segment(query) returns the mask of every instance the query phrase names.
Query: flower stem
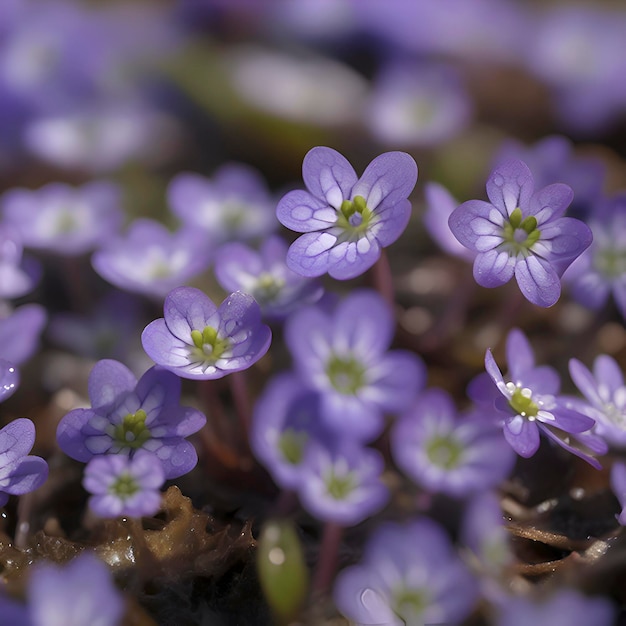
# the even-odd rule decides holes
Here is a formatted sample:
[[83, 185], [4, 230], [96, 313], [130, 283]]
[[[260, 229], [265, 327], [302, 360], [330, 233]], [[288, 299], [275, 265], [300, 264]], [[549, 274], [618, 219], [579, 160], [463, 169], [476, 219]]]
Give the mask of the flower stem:
[[395, 302], [395, 296], [393, 284], [393, 278], [389, 261], [388, 256], [384, 247], [379, 258], [371, 269], [371, 277], [374, 288], [378, 291], [388, 305], [393, 309]]
[[249, 436], [251, 417], [251, 406], [245, 370], [244, 371], [234, 372], [228, 376], [232, 398], [238, 418], [240, 427], [240, 433], [245, 449], [249, 450]]
[[318, 562], [314, 574], [312, 586], [313, 597], [327, 593], [330, 588], [337, 566], [339, 549], [343, 533], [343, 526], [331, 521], [325, 523], [319, 554]]

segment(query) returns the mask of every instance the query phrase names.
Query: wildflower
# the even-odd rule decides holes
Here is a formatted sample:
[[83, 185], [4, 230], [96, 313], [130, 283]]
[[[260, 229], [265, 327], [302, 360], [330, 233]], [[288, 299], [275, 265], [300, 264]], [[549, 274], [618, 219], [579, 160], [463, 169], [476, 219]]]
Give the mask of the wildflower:
[[77, 188], [61, 183], [50, 183], [37, 190], [19, 189], [8, 190], [2, 197], [2, 206], [4, 222], [15, 228], [21, 237], [25, 247], [49, 251], [68, 256], [78, 255], [87, 252], [100, 245], [116, 232], [122, 221], [120, 189], [112, 183], [96, 181]]
[[130, 226], [125, 235], [109, 239], [92, 257], [92, 264], [97, 273], [112, 285], [131, 292], [143, 294], [161, 299], [170, 291], [206, 269], [209, 263], [209, 250], [203, 236], [196, 231], [183, 230], [173, 233], [156, 220], [146, 219], [137, 219]]
[[595, 423], [593, 419], [574, 409], [567, 399], [559, 396], [560, 380], [557, 372], [548, 366], [536, 367], [530, 345], [521, 331], [513, 329], [507, 337], [506, 349], [510, 380], [505, 380], [490, 350], [486, 350], [485, 361], [486, 371], [499, 392], [494, 404], [495, 414], [502, 422], [505, 439], [519, 455], [526, 458], [534, 455], [539, 446], [540, 431], [561, 446], [599, 468], [599, 463], [579, 444], [583, 444], [592, 452], [602, 453], [606, 451], [606, 446], [585, 434]]
[[321, 394], [321, 418], [327, 428], [336, 434], [345, 435], [362, 442], [370, 441], [379, 435], [384, 425], [384, 413], [407, 410], [425, 382], [425, 366], [416, 354], [402, 350], [388, 351], [395, 327], [392, 313], [382, 298], [375, 291], [359, 290], [353, 292], [337, 306], [331, 315], [318, 306], [311, 306], [296, 312], [286, 321], [285, 339], [294, 359], [296, 369], [304, 383]]
[[289, 192], [278, 203], [276, 215], [283, 225], [297, 232], [305, 233], [290, 246], [287, 256], [287, 265], [296, 272], [311, 277], [328, 273], [334, 278], [342, 280], [356, 277], [373, 265], [381, 254], [381, 249], [396, 241], [406, 227], [410, 217], [411, 205], [407, 198], [413, 189], [417, 179], [417, 167], [411, 156], [401, 152], [390, 152], [381, 155], [371, 162], [359, 180], [351, 165], [341, 154], [327, 147], [316, 147], [309, 151], [303, 161], [303, 178], [308, 191], [297, 190]]
[[449, 224], [452, 232], [462, 244], [478, 253], [474, 262], [474, 279], [483, 287], [496, 287], [507, 283], [514, 275], [524, 296], [534, 304], [545, 307], [551, 306], [558, 300], [561, 290], [560, 277], [567, 267], [590, 245], [592, 238], [591, 231], [584, 223], [573, 218], [562, 217], [573, 196], [571, 188], [564, 184], [556, 183], [535, 192], [532, 174], [522, 161], [508, 161], [494, 170], [487, 183], [487, 193], [490, 201], [472, 200], [463, 203], [450, 215]]
[[83, 486], [91, 495], [87, 506], [100, 517], [112, 517], [125, 516], [138, 517], [152, 515], [159, 511], [161, 500], [160, 488], [165, 480], [163, 467], [158, 457], [150, 452], [139, 450], [132, 458], [122, 455], [101, 455], [93, 457], [85, 467]]
[[263, 315], [272, 318], [283, 318], [293, 310], [301, 306], [315, 302], [323, 295], [323, 289], [320, 284], [290, 270], [284, 262], [288, 246], [278, 235], [272, 235], [263, 242], [258, 253], [243, 243], [234, 242], [221, 246], [215, 259], [215, 275], [221, 287], [229, 292], [242, 291], [253, 296], [259, 305]]
[[20, 365], [29, 359], [37, 350], [41, 333], [47, 320], [47, 314], [44, 307], [35, 303], [23, 305], [13, 310], [9, 316], [0, 319], [0, 356], [16, 365]]
[[0, 225], [0, 299], [9, 299], [21, 297], [33, 289], [41, 274], [41, 267], [35, 260], [22, 256], [23, 249], [21, 239], [16, 230], [6, 225]]
[[240, 292], [233, 293], [218, 307], [200, 290], [188, 287], [179, 287], [169, 293], [164, 302], [164, 317], [151, 322], [142, 332], [142, 343], [145, 351], [156, 363], [184, 378], [207, 379], [218, 379], [230, 373], [247, 369], [267, 352], [271, 341], [271, 330], [261, 322], [259, 306], [250, 295]]
[[514, 455], [495, 426], [484, 420], [477, 420], [470, 417], [458, 418], [451, 397], [441, 389], [429, 389], [422, 393], [412, 408], [397, 421], [392, 430], [391, 449], [394, 460], [403, 471], [417, 483], [430, 490], [458, 497], [465, 497], [498, 484], [506, 478], [513, 466]]
[[9, 495], [21, 495], [35, 490], [44, 483], [48, 475], [48, 465], [42, 458], [28, 454], [32, 449], [35, 439], [35, 426], [31, 420], [19, 417], [0, 429], [0, 506], [6, 504]]
[[61, 419], [57, 429], [57, 439], [60, 447], [70, 457], [85, 463], [97, 455], [118, 454], [132, 457], [141, 449], [154, 453], [162, 463], [166, 479], [174, 478], [191, 471], [197, 462], [197, 454], [192, 444], [184, 438], [198, 431], [206, 421], [205, 415], [195, 409], [179, 405], [181, 381], [177, 376], [159, 367], [150, 368], [139, 380], [123, 364], [113, 360], [100, 360], [93, 368], [89, 377], [88, 386], [91, 403], [91, 409], [80, 408], [72, 410]]
[[19, 386], [20, 379], [19, 372], [15, 366], [10, 362], [4, 359], [0, 359], [0, 402], [1, 402], [7, 399], [16, 391]]
[[458, 624], [469, 614], [477, 598], [477, 585], [470, 573], [456, 555], [448, 538], [441, 527], [431, 520], [424, 518], [405, 525], [388, 523], [378, 528], [367, 543], [361, 562], [340, 572], [335, 583], [333, 594], [335, 603], [341, 612], [358, 626], [378, 624], [389, 626], [432, 624]]

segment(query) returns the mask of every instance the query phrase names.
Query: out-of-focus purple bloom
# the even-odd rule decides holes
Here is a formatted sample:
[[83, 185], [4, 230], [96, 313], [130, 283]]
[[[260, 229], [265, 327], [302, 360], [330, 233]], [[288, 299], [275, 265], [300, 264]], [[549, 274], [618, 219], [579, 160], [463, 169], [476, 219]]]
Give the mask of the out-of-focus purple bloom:
[[531, 624], [557, 626], [569, 626], [573, 624], [592, 624], [596, 626], [612, 626], [614, 622], [615, 608], [608, 598], [600, 597], [590, 598], [573, 589], [560, 588], [547, 598], [513, 597], [507, 598], [500, 608], [498, 617], [495, 622], [495, 626], [527, 626]]
[[12, 626], [34, 626], [29, 616], [28, 611], [26, 606], [15, 601], [6, 596], [4, 592], [0, 591], [0, 613], [6, 624], [10, 624]]
[[316, 147], [309, 151], [303, 161], [303, 176], [307, 191], [295, 190], [288, 193], [280, 200], [275, 213], [283, 225], [297, 232], [305, 233], [290, 246], [287, 257], [288, 267], [305, 276], [319, 276], [328, 272], [333, 278], [342, 280], [356, 277], [372, 266], [380, 257], [381, 249], [396, 241], [408, 224], [411, 208], [408, 198], [417, 180], [417, 167], [412, 157], [402, 152], [390, 152], [382, 154], [372, 161], [359, 180], [349, 161], [336, 151], [325, 147]]
[[626, 320], [626, 194], [620, 194], [599, 205], [588, 220], [593, 236], [593, 243], [572, 264], [564, 274], [563, 279], [575, 300], [594, 311], [605, 305], [611, 294], [622, 315]]
[[111, 454], [95, 456], [87, 464], [84, 471], [83, 486], [91, 495], [88, 502], [89, 508], [99, 516], [105, 518], [123, 516], [137, 517], [154, 515], [159, 510], [161, 501], [160, 489], [165, 480], [163, 466], [156, 454], [140, 449], [132, 458], [122, 455]]
[[1, 402], [9, 398], [17, 389], [19, 385], [20, 379], [19, 371], [17, 369], [11, 362], [0, 358], [0, 402]]
[[592, 238], [591, 230], [582, 222], [574, 218], [562, 217], [573, 196], [571, 188], [564, 184], [556, 183], [534, 192], [533, 175], [522, 161], [508, 161], [493, 171], [486, 184], [489, 201], [471, 200], [463, 203], [450, 215], [449, 224], [452, 232], [462, 244], [478, 253], [474, 262], [474, 279], [482, 286], [491, 288], [506, 284], [514, 275], [524, 296], [534, 304], [545, 307], [553, 305], [559, 298], [561, 290], [560, 277], [567, 267], [590, 245]]
[[250, 445], [257, 459], [268, 469], [276, 483], [284, 489], [295, 489], [299, 482], [302, 464], [309, 443], [314, 439], [329, 440], [329, 434], [324, 430], [320, 407], [320, 395], [304, 385], [295, 373], [284, 373], [273, 378], [265, 387], [255, 406], [250, 435]]
[[51, 251], [66, 256], [78, 255], [89, 251], [107, 241], [110, 236], [116, 233], [121, 224], [123, 218], [119, 188], [111, 182], [95, 181], [77, 188], [61, 183], [50, 183], [37, 190], [16, 188], [5, 193], [1, 200], [4, 222], [14, 227], [20, 235], [24, 246], [28, 248]]
[[192, 470], [197, 463], [197, 454], [192, 444], [184, 439], [202, 428], [206, 420], [205, 416], [196, 409], [180, 405], [181, 381], [177, 376], [159, 367], [150, 368], [138, 381], [128, 368], [121, 363], [111, 360], [100, 360], [94, 367], [89, 375], [88, 389], [92, 409], [80, 408], [72, 410], [61, 419], [57, 431], [57, 439], [60, 447], [70, 457], [85, 463], [97, 455], [110, 454], [120, 454], [133, 457], [137, 451], [143, 449], [154, 453], [162, 463], [166, 478], [175, 478]]
[[626, 527], [626, 463], [619, 461], [617, 461], [612, 464], [610, 478], [611, 489], [618, 500], [622, 509], [621, 513], [617, 517], [619, 524]]
[[495, 486], [505, 479], [513, 467], [515, 456], [495, 425], [484, 420], [473, 420], [468, 417], [459, 418], [451, 397], [441, 389], [428, 389], [420, 395], [414, 406], [397, 421], [392, 432], [391, 449], [394, 460], [401, 469], [418, 484], [432, 491], [444, 493], [456, 497], [466, 497]]
[[[602, 441], [586, 433], [595, 423], [593, 419], [575, 410], [565, 398], [559, 396], [560, 380], [556, 370], [547, 366], [535, 367], [533, 352], [524, 334], [519, 329], [513, 329], [507, 337], [506, 352], [510, 379], [506, 382], [490, 350], [485, 354], [485, 367], [499, 394], [494, 403], [496, 414], [502, 423], [506, 440], [519, 455], [526, 458], [534, 455], [539, 446], [540, 431], [562, 447], [587, 461], [596, 468], [601, 467], [596, 459], [590, 456], [590, 452], [603, 453], [607, 450]], [[587, 450], [580, 447], [582, 443]]]
[[311, 306], [294, 313], [286, 322], [285, 339], [294, 359], [296, 368], [304, 383], [321, 394], [321, 418], [329, 430], [361, 442], [371, 441], [382, 432], [385, 412], [397, 413], [408, 409], [425, 382], [425, 367], [420, 358], [413, 353], [402, 350], [388, 351], [395, 328], [392, 313], [382, 298], [374, 291], [361, 290], [353, 292], [337, 306], [331, 315], [318, 306]]
[[180, 287], [168, 293], [164, 305], [164, 317], [151, 322], [142, 332], [142, 342], [145, 352], [158, 364], [183, 378], [198, 379], [218, 379], [230, 373], [247, 369], [266, 353], [271, 342], [271, 329], [262, 323], [259, 306], [250, 295], [240, 292], [236, 292], [227, 297], [218, 308], [201, 290], [189, 287]]
[[35, 426], [31, 420], [24, 418], [18, 418], [9, 423], [0, 430], [0, 507], [7, 502], [9, 495], [21, 495], [35, 490], [44, 483], [48, 475], [48, 465], [42, 458], [28, 454], [32, 449], [35, 439]]
[[440, 144], [452, 138], [464, 129], [468, 123], [471, 115], [472, 103], [461, 81], [461, 77], [450, 66], [396, 64], [388, 68], [376, 79], [366, 110], [366, 123], [370, 131], [380, 142], [401, 146], [431, 146]]
[[224, 245], [217, 251], [215, 259], [215, 274], [220, 286], [228, 292], [241, 291], [251, 294], [260, 306], [262, 314], [267, 317], [281, 319], [300, 306], [313, 303], [320, 299], [323, 293], [323, 287], [317, 282], [302, 276], [288, 268], [285, 261], [288, 245], [283, 239], [276, 235], [271, 235], [262, 243], [258, 252], [242, 243], [234, 242]]
[[470, 573], [456, 555], [445, 532], [434, 522], [426, 518], [404, 525], [388, 523], [378, 528], [369, 540], [360, 563], [342, 570], [336, 580], [333, 593], [334, 600], [340, 611], [358, 626], [375, 625], [396, 626], [430, 624], [460, 624], [469, 613], [477, 599], [477, 585]]
[[585, 154], [578, 154], [571, 140], [562, 135], [554, 135], [543, 138], [529, 147], [511, 138], [502, 144], [493, 161], [494, 168], [515, 159], [523, 162], [530, 168], [536, 188], [542, 188], [556, 182], [564, 183], [571, 187], [574, 193], [574, 197], [568, 212], [582, 219], [587, 217], [591, 208], [600, 199], [606, 172], [606, 165], [600, 158]]
[[35, 260], [22, 257], [23, 249], [21, 239], [16, 230], [8, 226], [0, 225], [0, 299], [8, 299], [17, 298], [31, 291], [40, 277], [41, 267]]
[[302, 463], [297, 490], [301, 504], [311, 514], [322, 521], [331, 521], [343, 526], [356, 525], [383, 508], [389, 499], [389, 491], [381, 480], [384, 464], [383, 458], [377, 451], [354, 444], [352, 441], [338, 440], [332, 445], [326, 445], [317, 440], [311, 440], [306, 450]]
[[572, 380], [589, 403], [577, 403], [575, 407], [595, 420], [594, 432], [600, 436], [610, 444], [619, 448], [626, 448], [626, 386], [621, 368], [613, 358], [607, 355], [600, 355], [595, 360], [593, 366], [593, 373], [577, 359], [571, 359], [569, 363], [569, 369]]
[[436, 182], [428, 182], [425, 186], [426, 211], [422, 218], [423, 223], [430, 235], [444, 252], [471, 262], [476, 257], [476, 252], [466, 247], [455, 237], [450, 228], [449, 223], [450, 216], [459, 204], [446, 188]]
[[125, 611], [125, 603], [123, 597], [114, 584], [108, 567], [93, 554], [85, 552], [64, 565], [41, 564], [34, 567], [28, 583], [28, 608], [32, 626], [119, 626]]
[[108, 282], [123, 289], [161, 299], [171, 290], [186, 282], [207, 268], [209, 263], [210, 251], [205, 237], [200, 233], [186, 229], [173, 233], [158, 221], [146, 218], [134, 220], [125, 234], [108, 240], [92, 257], [92, 266]]
[[168, 202], [174, 214], [187, 226], [205, 233], [213, 244], [217, 244], [235, 240], [246, 240], [267, 235], [276, 229], [274, 210], [275, 205], [264, 180], [258, 171], [251, 167], [237, 163], [229, 163], [219, 168], [210, 179], [194, 173], [180, 173], [170, 183], [168, 190]]
[[43, 306], [36, 304], [26, 304], [17, 308], [7, 317], [0, 319], [0, 356], [16, 365], [20, 365], [29, 359], [35, 352], [39, 344], [40, 335], [47, 320], [47, 313]]

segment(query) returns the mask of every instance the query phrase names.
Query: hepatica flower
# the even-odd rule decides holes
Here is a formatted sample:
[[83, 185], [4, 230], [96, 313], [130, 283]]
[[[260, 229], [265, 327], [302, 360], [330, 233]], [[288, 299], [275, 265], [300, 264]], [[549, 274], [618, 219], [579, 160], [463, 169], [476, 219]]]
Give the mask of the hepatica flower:
[[7, 299], [18, 298], [32, 290], [35, 284], [40, 279], [41, 269], [36, 260], [21, 256], [23, 249], [21, 238], [15, 229], [5, 225], [0, 225], [0, 299]]
[[287, 256], [287, 265], [296, 272], [311, 277], [327, 273], [334, 278], [343, 280], [356, 277], [373, 265], [381, 254], [381, 249], [396, 241], [408, 224], [411, 208], [408, 198], [417, 180], [417, 167], [411, 156], [401, 152], [385, 153], [373, 160], [359, 179], [350, 164], [341, 154], [327, 147], [316, 147], [309, 151], [303, 161], [303, 179], [308, 191], [295, 190], [288, 193], [279, 201], [276, 211], [278, 219], [284, 226], [303, 234], [290, 247]]
[[31, 420], [24, 418], [18, 418], [9, 423], [0, 430], [0, 507], [7, 502], [9, 495], [21, 495], [35, 490], [44, 483], [48, 475], [48, 466], [45, 460], [36, 456], [29, 455], [35, 440], [35, 427]]
[[197, 454], [193, 445], [184, 438], [196, 432], [205, 424], [206, 417], [194, 408], [180, 406], [181, 381], [177, 376], [159, 367], [150, 368], [139, 380], [123, 364], [113, 360], [102, 360], [96, 363], [89, 376], [88, 387], [91, 409], [80, 408], [72, 410], [61, 419], [57, 431], [57, 439], [60, 447], [68, 456], [82, 462], [87, 462], [95, 456], [106, 454], [120, 454], [132, 458], [140, 450], [146, 450], [155, 454], [161, 462], [167, 479], [175, 478], [189, 472], [197, 464]]
[[384, 414], [407, 410], [425, 382], [425, 367], [420, 358], [412, 352], [401, 350], [388, 350], [395, 328], [392, 312], [376, 291], [360, 290], [353, 292], [337, 306], [331, 315], [318, 306], [311, 306], [296, 312], [288, 318], [285, 329], [285, 339], [294, 359], [296, 368], [303, 382], [321, 394], [321, 418], [329, 430], [362, 442], [370, 441], [379, 435], [384, 425]]
[[494, 170], [486, 184], [489, 201], [471, 200], [463, 203], [450, 215], [449, 224], [452, 232], [463, 245], [477, 252], [473, 267], [475, 280], [483, 287], [497, 287], [508, 282], [514, 275], [523, 294], [530, 302], [543, 307], [551, 306], [558, 300], [561, 290], [560, 277], [565, 270], [592, 242], [592, 232], [582, 221], [562, 216], [573, 198], [572, 189], [565, 184], [555, 183], [535, 192], [532, 174], [522, 161], [508, 161]]
[[247, 369], [267, 352], [271, 341], [271, 329], [262, 323], [259, 306], [250, 295], [240, 292], [233, 293], [218, 307], [200, 290], [189, 287], [179, 287], [169, 293], [164, 302], [164, 317], [151, 322], [142, 332], [142, 342], [145, 352], [158, 364], [183, 378], [208, 379], [218, 379], [230, 373]]

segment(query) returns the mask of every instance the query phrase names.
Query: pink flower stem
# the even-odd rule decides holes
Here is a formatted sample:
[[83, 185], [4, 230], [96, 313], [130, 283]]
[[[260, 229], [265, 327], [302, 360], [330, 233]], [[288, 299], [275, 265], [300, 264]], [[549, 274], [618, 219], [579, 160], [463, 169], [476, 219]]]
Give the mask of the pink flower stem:
[[395, 304], [395, 296], [393, 284], [393, 278], [391, 268], [386, 250], [382, 248], [380, 257], [371, 269], [371, 279], [374, 287], [380, 294], [393, 311]]
[[343, 527], [335, 522], [326, 522], [324, 526], [318, 561], [313, 577], [312, 590], [313, 597], [320, 595], [326, 594], [331, 586], [333, 578], [337, 568], [338, 560], [338, 554], [343, 533]]

